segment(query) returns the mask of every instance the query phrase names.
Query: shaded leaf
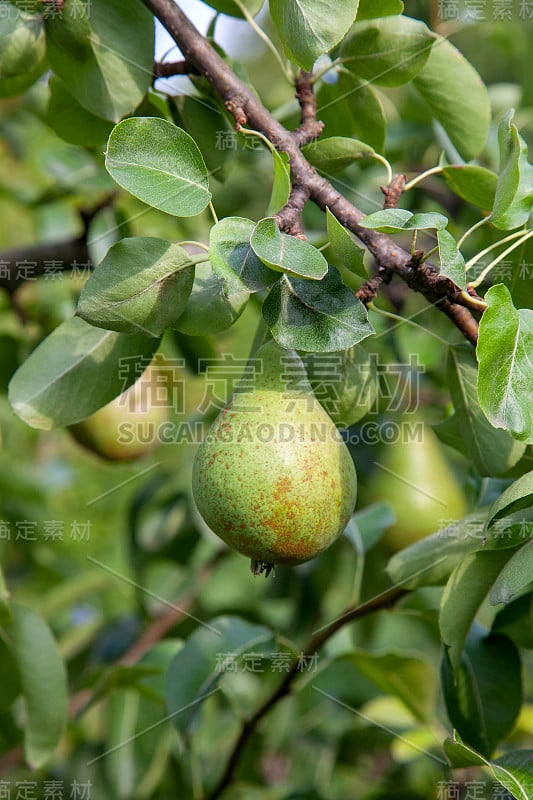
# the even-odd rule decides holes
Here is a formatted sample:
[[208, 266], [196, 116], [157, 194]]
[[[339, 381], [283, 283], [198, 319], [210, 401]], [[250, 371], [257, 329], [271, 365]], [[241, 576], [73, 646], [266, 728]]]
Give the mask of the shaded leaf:
[[479, 405], [477, 388], [478, 378], [477, 361], [469, 345], [458, 345], [450, 348], [448, 357], [447, 378], [455, 411], [459, 430], [474, 466], [481, 475], [499, 475], [504, 473], [518, 462], [525, 450], [526, 445], [515, 440], [508, 432], [496, 429], [488, 420]]
[[21, 78], [28, 72], [28, 65], [44, 63], [46, 49], [44, 27], [42, 16], [26, 14], [22, 10], [17, 12], [8, 3], [2, 2], [0, 6], [0, 89], [5, 79]]
[[377, 370], [375, 357], [368, 354], [366, 350], [358, 344], [338, 353], [333, 353], [325, 358], [323, 355], [310, 353], [304, 357], [304, 364], [315, 395], [336, 425], [342, 428], [346, 428], [363, 418], [375, 404], [379, 388]]
[[270, 268], [314, 280], [319, 280], [326, 275], [328, 267], [326, 259], [317, 249], [307, 242], [284, 233], [280, 232], [274, 218], [265, 218], [257, 223], [250, 239], [251, 248], [260, 260]]
[[284, 207], [288, 200], [291, 187], [290, 176], [289, 158], [287, 152], [279, 152], [275, 150], [271, 150], [271, 154], [273, 159], [273, 183], [271, 195], [267, 211], [267, 216], [271, 216], [277, 213]]
[[302, 152], [311, 164], [324, 173], [335, 173], [341, 171], [352, 164], [356, 159], [373, 156], [375, 151], [371, 146], [352, 138], [337, 136], [333, 136], [312, 142], [302, 148]]
[[254, 252], [250, 243], [250, 239], [256, 224], [250, 220], [239, 217], [226, 217], [211, 228], [209, 243], [209, 254], [213, 272], [224, 280], [226, 293], [230, 296], [247, 292], [256, 292], [269, 286], [275, 281], [277, 276], [268, 269]]
[[443, 175], [451, 189], [460, 197], [472, 204], [484, 210], [490, 210], [493, 206], [498, 180], [498, 176], [493, 172], [481, 166], [469, 164], [447, 166], [443, 168]]
[[452, 669], [458, 669], [463, 649], [468, 632], [481, 605], [498, 575], [512, 554], [509, 550], [493, 550], [485, 552], [477, 552], [466, 556], [453, 571], [447, 583], [441, 602], [439, 623], [442, 641], [448, 648], [448, 655]]
[[444, 128], [453, 144], [465, 160], [470, 160], [478, 156], [485, 144], [491, 120], [491, 109], [487, 90], [475, 69], [447, 39], [439, 36], [432, 48], [428, 59], [414, 79], [414, 85], [427, 102], [434, 116]]
[[217, 180], [223, 181], [228, 173], [236, 154], [236, 150], [227, 148], [227, 142], [234, 144], [235, 132], [231, 127], [227, 118], [216, 104], [203, 97], [184, 95], [173, 98], [175, 111], [174, 120], [177, 124], [188, 132], [200, 149], [208, 170]]
[[428, 59], [435, 37], [423, 22], [404, 16], [388, 16], [377, 19], [358, 21], [354, 24], [351, 31], [342, 44], [341, 55], [350, 70], [360, 77], [379, 85], [390, 86], [398, 86], [412, 80], [420, 71]]
[[86, 110], [68, 90], [61, 80], [57, 76], [52, 75], [49, 82], [50, 96], [46, 114], [48, 123], [59, 136], [66, 141], [76, 145], [93, 146], [106, 142], [113, 125], [109, 120], [98, 117]]
[[446, 655], [442, 663], [442, 679], [444, 695], [449, 718], [453, 725], [459, 732], [463, 740], [485, 756], [489, 758], [497, 745], [514, 727], [522, 702], [522, 685], [520, 656], [514, 644], [507, 638], [499, 634], [487, 636], [485, 630], [476, 624], [467, 639], [459, 667], [453, 670]]
[[70, 425], [84, 419], [119, 395], [140, 376], [133, 368], [125, 371], [125, 365], [135, 363], [147, 366], [159, 344], [157, 339], [108, 331], [91, 326], [77, 316], [58, 326], [29, 356], [12, 378], [9, 389], [9, 398], [14, 411], [30, 426], [43, 429]]
[[[221, 13], [236, 17], [242, 17], [243, 15], [241, 9], [231, 0], [206, 0], [206, 3], [217, 11]], [[252, 16], [255, 16], [261, 9], [264, 3], [264, 0], [241, 0], [242, 4]]]
[[122, 116], [133, 111], [143, 98], [152, 80], [154, 41], [154, 18], [141, 3], [124, 5], [123, 0], [91, 0], [90, 6], [82, 0], [64, 0], [61, 7], [61, 14], [46, 15], [47, 55], [53, 70], [85, 109], [97, 116], [117, 122]]
[[209, 262], [196, 265], [193, 287], [185, 309], [173, 327], [179, 332], [193, 336], [203, 336], [220, 332], [230, 327], [238, 318], [243, 311], [249, 298], [249, 291], [244, 291], [239, 294], [228, 295], [225, 289], [225, 281], [214, 273]]
[[494, 605], [501, 603], [507, 603], [527, 586], [533, 582], [533, 541], [530, 541], [515, 553], [502, 570], [493, 586], [490, 597], [490, 602]]
[[330, 51], [345, 35], [356, 17], [359, 0], [336, 0], [334, 12], [328, 0], [269, 0], [270, 12], [288, 57], [304, 69], [309, 71], [319, 56]]
[[448, 223], [448, 219], [444, 215], [434, 212], [414, 214], [406, 209], [394, 208], [374, 212], [365, 216], [360, 222], [361, 227], [372, 229], [380, 232], [392, 234], [399, 231], [406, 230], [431, 229], [442, 230]]
[[437, 230], [437, 238], [439, 251], [440, 269], [440, 273], [450, 279], [461, 289], [466, 290], [466, 278], [464, 258], [458, 249], [456, 241], [450, 232], [444, 229]]
[[[9, 645], [17, 665], [26, 718], [24, 734], [24, 745], [26, 761], [34, 768], [41, 767], [51, 758], [59, 743], [67, 718], [67, 682], [66, 671], [55, 641], [49, 629], [42, 619], [29, 609], [19, 605], [14, 605], [12, 622], [6, 629]], [[36, 669], [36, 655], [38, 659], [38, 669]]]
[[286, 274], [273, 286], [263, 305], [263, 315], [272, 332], [274, 338], [282, 347], [313, 352], [329, 352], [347, 349], [373, 333], [374, 329], [368, 321], [367, 312], [364, 306], [343, 283], [337, 271], [331, 266], [326, 276], [320, 283], [290, 278]]
[[337, 267], [343, 267], [365, 279], [369, 276], [364, 264], [364, 248], [357, 245], [348, 232], [328, 209], [326, 209], [326, 219], [327, 231], [329, 242], [328, 254], [330, 254], [330, 261]]
[[98, 327], [128, 333], [159, 337], [165, 329], [175, 323], [185, 308], [194, 280], [193, 260], [185, 250], [177, 245], [152, 237], [124, 238], [111, 247], [107, 254], [83, 287], [76, 314], [89, 323]]
[[109, 138], [106, 154], [106, 168], [117, 183], [145, 203], [175, 216], [195, 216], [205, 209], [211, 198], [206, 167], [199, 149], [193, 139], [183, 130], [163, 119], [152, 117], [132, 117], [124, 120], [114, 127]]
[[344, 657], [354, 663], [363, 675], [387, 694], [399, 698], [418, 720], [430, 720], [434, 714], [434, 707], [437, 684], [437, 676], [431, 663], [422, 656], [414, 655], [408, 655], [398, 652], [372, 653], [362, 650], [355, 650], [348, 655]]
[[498, 134], [500, 153], [500, 171], [491, 218], [492, 224], [499, 229], [508, 230], [520, 227], [526, 223], [533, 206], [533, 167], [527, 160], [528, 148], [512, 121], [514, 114], [512, 109], [504, 117], [499, 125]]
[[208, 626], [200, 627], [191, 634], [170, 665], [167, 676], [166, 700], [168, 713], [172, 716], [172, 722], [180, 733], [185, 734], [189, 732], [200, 709], [202, 700], [216, 691], [219, 680], [224, 674], [223, 659], [229, 655], [233, 660], [252, 650], [256, 653], [261, 652], [272, 652], [274, 638], [272, 632], [264, 626], [251, 624], [237, 617], [226, 616], [211, 620]]
[[488, 307], [481, 318], [476, 352], [479, 363], [479, 373], [477, 389], [480, 406], [492, 425], [510, 432], [520, 442], [533, 443], [533, 309], [518, 310], [514, 307], [510, 292], [504, 284], [497, 284], [489, 289], [485, 296]]
[[533, 471], [530, 471], [521, 477], [503, 491], [496, 501], [490, 507], [487, 519], [487, 528], [491, 526], [494, 520], [507, 516], [521, 509], [530, 507], [533, 503]]
[[324, 122], [324, 132], [327, 137], [353, 135], [370, 145], [378, 152], [383, 152], [386, 132], [386, 121], [382, 104], [376, 91], [366, 82], [347, 70], [340, 73], [337, 84], [322, 83], [317, 92], [317, 118]]
[[400, 0], [360, 0], [357, 16], [357, 20], [394, 15], [398, 15], [402, 13], [404, 8], [404, 3]]
[[493, 761], [489, 760], [462, 742], [460, 737], [455, 731], [453, 738], [445, 741], [444, 750], [454, 768], [484, 765], [490, 769], [494, 778], [506, 788], [516, 800], [533, 800], [533, 782], [531, 778], [533, 771], [533, 750], [510, 751]]

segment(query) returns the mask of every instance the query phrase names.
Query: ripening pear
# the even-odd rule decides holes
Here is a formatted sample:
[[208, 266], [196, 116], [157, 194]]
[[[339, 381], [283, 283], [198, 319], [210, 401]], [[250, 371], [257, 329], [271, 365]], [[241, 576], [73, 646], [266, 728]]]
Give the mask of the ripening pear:
[[454, 473], [443, 452], [442, 447], [430, 425], [424, 423], [423, 418], [416, 415], [411, 415], [399, 418], [400, 441], [385, 445], [382, 453], [376, 459], [376, 469], [365, 493], [365, 499], [370, 502], [385, 500], [392, 506], [396, 520], [386, 533], [383, 542], [390, 551], [397, 551], [437, 531], [448, 523], [462, 519], [467, 511], [465, 495]]
[[109, 461], [120, 461], [137, 459], [153, 450], [158, 445], [158, 427], [169, 419], [168, 401], [162, 401], [160, 395], [166, 392], [164, 371], [151, 364], [137, 381], [124, 392], [90, 416], [68, 428], [73, 437], [87, 449]]
[[328, 547], [344, 530], [353, 512], [356, 496], [356, 472], [349, 452], [331, 419], [314, 396], [301, 359], [295, 351], [282, 349], [271, 340], [259, 349], [249, 363], [231, 400], [218, 416], [197, 452], [193, 468], [193, 492], [198, 509], [208, 526], [231, 547], [252, 559], [252, 572], [269, 572], [274, 564], [297, 564], [312, 559]]

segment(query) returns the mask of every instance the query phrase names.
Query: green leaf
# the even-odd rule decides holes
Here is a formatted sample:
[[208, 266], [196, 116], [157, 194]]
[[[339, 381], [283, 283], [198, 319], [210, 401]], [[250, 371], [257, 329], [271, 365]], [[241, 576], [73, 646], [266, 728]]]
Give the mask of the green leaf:
[[174, 121], [188, 132], [200, 149], [208, 170], [218, 180], [223, 181], [227, 175], [237, 151], [226, 146], [228, 142], [232, 145], [236, 145], [235, 132], [231, 127], [227, 118], [217, 105], [204, 97], [184, 95], [172, 98], [176, 112]]
[[508, 432], [496, 429], [488, 420], [479, 405], [477, 388], [478, 378], [477, 362], [471, 347], [466, 344], [452, 347], [449, 351], [447, 371], [447, 380], [456, 414], [459, 430], [471, 459], [478, 472], [483, 476], [500, 475], [504, 473], [517, 463], [525, 451], [525, 443], [518, 442]]
[[375, 332], [368, 320], [367, 312], [364, 306], [343, 283], [337, 271], [331, 266], [326, 276], [321, 282], [292, 279], [286, 274], [273, 286], [263, 305], [263, 315], [272, 332], [274, 338], [282, 347], [313, 352], [329, 352], [347, 349]]
[[47, 53], [52, 69], [63, 81], [68, 89], [78, 100], [83, 107], [96, 116], [117, 122], [121, 117], [133, 111], [143, 98], [152, 80], [154, 41], [154, 18], [141, 3], [124, 5], [123, 0], [91, 0], [90, 6], [82, 0], [64, 0], [60, 14], [46, 17]]
[[37, 82], [37, 81], [45, 72], [47, 68], [47, 62], [44, 58], [42, 61], [38, 62], [31, 66], [23, 73], [14, 77], [0, 79], [0, 98], [8, 98], [17, 96], [23, 93]]
[[494, 584], [490, 597], [491, 604], [496, 605], [500, 603], [509, 603], [512, 598], [533, 582], [533, 541], [530, 541], [516, 552], [504, 567]]
[[341, 56], [350, 70], [361, 78], [379, 85], [390, 86], [398, 86], [412, 80], [423, 67], [427, 60], [436, 37], [423, 22], [405, 16], [389, 16], [380, 18], [356, 22], [341, 46]]
[[197, 264], [192, 290], [186, 307], [174, 326], [176, 330], [182, 333], [194, 336], [202, 336], [217, 333], [227, 329], [236, 321], [243, 311], [249, 296], [249, 291], [228, 295], [225, 289], [225, 281], [214, 273], [209, 262]]
[[433, 115], [445, 129], [454, 146], [465, 160], [470, 160], [478, 156], [485, 144], [491, 121], [491, 109], [487, 91], [479, 75], [473, 67], [451, 43], [442, 37], [438, 37], [425, 64], [414, 80], [414, 85], [428, 104]]
[[442, 641], [448, 648], [448, 655], [452, 669], [458, 670], [467, 635], [481, 604], [487, 595], [498, 575], [513, 553], [508, 550], [494, 550], [485, 552], [481, 551], [466, 556], [453, 571], [447, 583], [441, 602], [439, 623]]
[[466, 164], [447, 166], [443, 168], [442, 173], [451, 189], [460, 197], [481, 209], [488, 210], [492, 209], [495, 197], [498, 177], [495, 173], [483, 167], [476, 165]]
[[203, 698], [217, 691], [218, 682], [224, 674], [224, 657], [238, 658], [247, 652], [272, 652], [274, 641], [273, 633], [264, 626], [251, 624], [237, 617], [227, 616], [211, 620], [209, 625], [198, 628], [189, 637], [182, 648], [176, 655], [170, 665], [167, 678], [167, 709], [177, 730], [184, 735], [188, 733], [200, 709]]
[[291, 185], [290, 176], [289, 158], [287, 152], [278, 152], [272, 148], [271, 153], [273, 160], [273, 183], [271, 195], [266, 215], [271, 216], [279, 212], [287, 203], [290, 193]]
[[312, 142], [302, 148], [302, 152], [310, 163], [322, 172], [332, 174], [341, 171], [352, 164], [356, 159], [373, 156], [375, 152], [372, 147], [358, 140], [346, 137], [334, 136]]
[[490, 766], [495, 778], [518, 800], [533, 800], [533, 750], [520, 750], [507, 752], [495, 760]]
[[479, 363], [479, 373], [477, 390], [480, 405], [487, 418], [496, 428], [508, 431], [521, 442], [533, 444], [533, 309], [518, 310], [514, 307], [510, 293], [505, 284], [497, 284], [488, 290], [485, 297], [488, 307], [481, 318], [476, 352]]
[[194, 259], [182, 248], [161, 239], [149, 237], [124, 238], [111, 247], [102, 262], [91, 275], [82, 290], [76, 314], [87, 322], [98, 327], [128, 333], [159, 337], [166, 328], [173, 325], [184, 310], [193, 285], [194, 275]]
[[49, 82], [50, 95], [46, 113], [47, 122], [61, 138], [72, 144], [86, 146], [94, 146], [106, 142], [112, 127], [112, 122], [96, 116], [85, 109], [69, 91], [60, 79], [52, 75]]
[[511, 549], [524, 543], [523, 530], [521, 524], [511, 525], [503, 536], [500, 530], [488, 531], [485, 528], [487, 509], [481, 509], [460, 520], [448, 525], [430, 536], [418, 541], [395, 554], [389, 561], [386, 568], [387, 573], [393, 582], [414, 589], [420, 586], [440, 584], [445, 583], [454, 569], [470, 553], [495, 549]]
[[304, 357], [304, 364], [315, 395], [319, 401], [338, 427], [345, 428], [362, 419], [375, 404], [379, 388], [375, 357], [368, 354], [364, 348], [359, 345], [354, 346], [338, 353], [324, 354], [309, 354]]
[[403, 209], [398, 208], [382, 210], [368, 214], [358, 223], [363, 227], [386, 233], [393, 233], [404, 229], [404, 225], [407, 225], [414, 215], [413, 212]]
[[512, 751], [506, 753], [494, 761], [490, 761], [462, 742], [458, 734], [454, 731], [454, 737], [445, 741], [444, 750], [454, 768], [460, 768], [483, 765], [487, 766], [496, 780], [506, 788], [516, 800], [533, 800], [533, 784], [531, 780], [533, 769], [533, 750]]
[[[206, 4], [213, 8], [218, 12], [232, 16], [242, 18], [243, 14], [237, 5], [231, 0], [205, 0]], [[256, 16], [263, 6], [264, 0], [240, 0], [242, 4], [252, 16]]]
[[353, 522], [356, 524], [363, 543], [365, 552], [371, 549], [381, 538], [385, 531], [395, 522], [395, 518], [391, 505], [385, 501], [379, 501], [355, 513], [352, 518]]
[[480, 512], [476, 512], [455, 523], [452, 530], [443, 529], [409, 546], [392, 556], [385, 569], [393, 584], [404, 585], [411, 590], [421, 586], [445, 583], [456, 566], [470, 553], [478, 549], [481, 545], [480, 533], [472, 537], [471, 531], [483, 531], [484, 515]]
[[327, 137], [353, 135], [372, 146], [376, 152], [383, 152], [384, 148], [386, 128], [386, 121], [382, 104], [375, 90], [367, 83], [359, 79], [353, 73], [341, 72], [337, 84], [322, 83], [317, 93], [317, 118], [324, 122], [324, 132]]
[[395, 208], [374, 212], [365, 216], [360, 223], [361, 227], [372, 229], [380, 232], [392, 234], [404, 230], [432, 229], [441, 230], [445, 228], [448, 223], [448, 218], [439, 213], [433, 212], [415, 214], [405, 209]]
[[357, 16], [357, 21], [379, 17], [383, 17], [391, 15], [398, 15], [402, 13], [404, 8], [404, 3], [400, 0], [360, 0]]
[[1, 635], [0, 636], [0, 714], [8, 710], [19, 695], [21, 691], [20, 677], [17, 664], [15, 659]]
[[445, 701], [450, 720], [465, 741], [486, 757], [490, 756], [498, 744], [514, 727], [522, 702], [522, 686], [520, 656], [514, 644], [507, 638], [498, 634], [487, 636], [482, 626], [475, 625], [467, 639], [459, 668], [454, 671], [445, 655], [442, 664], [442, 679]]
[[504, 490], [495, 502], [490, 507], [487, 519], [487, 528], [489, 528], [495, 520], [514, 513], [519, 510], [530, 507], [533, 503], [533, 470], [521, 476], [521, 477]]
[[225, 290], [228, 296], [256, 292], [266, 288], [274, 282], [277, 276], [268, 269], [253, 251], [249, 240], [255, 228], [255, 223], [248, 219], [237, 217], [226, 217], [211, 228], [209, 243], [209, 254], [213, 272], [225, 281]]
[[437, 677], [430, 661], [421, 656], [404, 654], [399, 652], [373, 653], [362, 650], [354, 650], [342, 659], [350, 661], [356, 665], [360, 672], [386, 694], [396, 697], [421, 721], [430, 721], [433, 717], [437, 683]]
[[184, 131], [165, 120], [153, 117], [135, 117], [126, 119], [115, 126], [109, 138], [106, 154], [106, 168], [117, 183], [143, 202], [169, 214], [186, 217], [195, 216], [205, 209], [212, 197], [208, 187], [208, 173], [200, 151], [192, 138]]
[[348, 232], [328, 209], [326, 209], [326, 221], [329, 244], [328, 252], [332, 264], [337, 267], [343, 267], [365, 279], [369, 277], [364, 264], [364, 256], [365, 250], [356, 244]]
[[44, 27], [42, 17], [26, 14], [21, 11], [15, 11], [9, 3], [0, 2], [0, 87], [4, 79], [11, 79], [23, 76], [27, 72], [30, 65], [38, 64], [44, 62], [46, 49]]
[[15, 604], [12, 608], [13, 616], [11, 624], [5, 628], [10, 648], [18, 668], [26, 718], [24, 733], [24, 746], [26, 760], [32, 768], [39, 768], [49, 760], [56, 750], [64, 729], [67, 717], [67, 684], [66, 671], [55, 641], [47, 625], [32, 610]]
[[440, 266], [440, 273], [448, 278], [452, 281], [460, 288], [466, 291], [466, 278], [464, 258], [458, 249], [456, 241], [452, 234], [444, 228], [437, 231], [437, 237]]
[[59, 325], [30, 355], [14, 375], [9, 386], [9, 398], [14, 411], [30, 426], [43, 429], [70, 425], [84, 419], [116, 397], [140, 376], [133, 368], [124, 375], [122, 366], [135, 360], [147, 366], [158, 346], [156, 339], [107, 331], [91, 326], [77, 316]]
[[491, 217], [492, 224], [497, 228], [505, 230], [511, 230], [525, 224], [533, 207], [533, 167], [527, 160], [528, 148], [512, 121], [514, 114], [514, 110], [510, 110], [504, 117], [499, 125], [498, 134], [500, 153], [500, 170]]
[[304, 69], [310, 71], [316, 59], [321, 55], [330, 51], [345, 35], [356, 17], [358, 6], [358, 0], [336, 0], [334, 11], [328, 0], [269, 0], [270, 12], [288, 57]]
[[250, 239], [251, 246], [257, 257], [265, 264], [272, 269], [318, 281], [326, 275], [328, 267], [326, 259], [317, 249], [307, 242], [284, 233], [280, 232], [274, 218], [265, 218], [257, 223]]

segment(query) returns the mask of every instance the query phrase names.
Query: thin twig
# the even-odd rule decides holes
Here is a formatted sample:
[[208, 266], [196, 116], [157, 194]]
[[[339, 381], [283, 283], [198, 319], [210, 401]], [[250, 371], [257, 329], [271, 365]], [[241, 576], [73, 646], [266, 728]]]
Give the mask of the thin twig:
[[171, 77], [177, 75], [199, 74], [197, 70], [185, 60], [178, 60], [180, 61], [168, 62], [154, 62], [153, 71], [154, 79]]
[[293, 132], [293, 136], [296, 143], [300, 147], [319, 138], [322, 132], [324, 126], [323, 122], [317, 120], [317, 106], [316, 97], [313, 84], [311, 80], [311, 73], [302, 70], [299, 75], [296, 81], [296, 94], [301, 110], [301, 114], [300, 125]]
[[[296, 657], [279, 685], [249, 719], [244, 722], [239, 735], [232, 750], [224, 771], [219, 781], [208, 796], [206, 800], [218, 800], [226, 789], [231, 785], [247, 744], [251, 736], [259, 723], [270, 711], [280, 701], [290, 693], [293, 683], [298, 676], [300, 659]], [[339, 630], [347, 624], [382, 609], [389, 608], [409, 591], [396, 585], [380, 595], [357, 606], [349, 608], [334, 621], [315, 633], [302, 651], [303, 657], [311, 657]]]

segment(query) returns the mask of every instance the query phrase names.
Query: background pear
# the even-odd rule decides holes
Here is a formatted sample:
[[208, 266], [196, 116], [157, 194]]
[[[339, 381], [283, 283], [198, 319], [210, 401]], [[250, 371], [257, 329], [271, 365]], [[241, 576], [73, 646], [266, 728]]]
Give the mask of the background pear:
[[430, 426], [417, 416], [409, 414], [399, 420], [400, 441], [385, 445], [375, 458], [375, 471], [366, 489], [363, 493], [365, 501], [371, 502], [384, 500], [392, 506], [396, 519], [395, 524], [389, 528], [383, 540], [386, 546], [392, 550], [397, 551], [435, 532], [450, 522], [460, 520], [467, 512], [465, 496], [436, 436]]
[[260, 565], [295, 564], [309, 560], [324, 550], [343, 532], [353, 511], [356, 497], [356, 473], [350, 454], [331, 420], [314, 396], [301, 360], [295, 351], [284, 350], [272, 341], [259, 349], [248, 365], [238, 387], [229, 403], [216, 419], [196, 456], [193, 469], [193, 492], [200, 513], [211, 529], [228, 544]]
[[89, 417], [69, 427], [72, 436], [85, 447], [100, 456], [110, 461], [118, 461], [136, 459], [152, 451], [158, 444], [158, 427], [168, 419], [168, 403], [161, 398], [166, 392], [164, 371], [151, 364], [139, 379], [123, 393]]

